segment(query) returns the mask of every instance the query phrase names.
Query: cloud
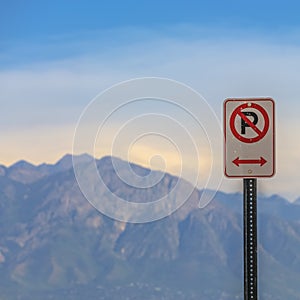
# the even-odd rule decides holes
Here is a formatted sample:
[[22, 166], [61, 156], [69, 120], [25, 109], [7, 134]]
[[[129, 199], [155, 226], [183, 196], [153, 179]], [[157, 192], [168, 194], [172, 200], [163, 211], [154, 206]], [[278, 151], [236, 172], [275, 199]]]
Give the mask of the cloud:
[[[300, 104], [298, 99], [300, 94], [300, 86], [298, 82], [300, 75], [300, 45], [289, 43], [283, 44], [271, 39], [265, 40], [261, 37], [238, 35], [238, 38], [213, 34], [212, 38], [206, 37], [197, 38], [196, 34], [185, 38], [182, 33], [177, 36], [173, 33], [169, 35], [151, 33], [149, 38], [140, 38], [148, 33], [139, 31], [134, 33], [127, 43], [124, 38], [121, 43], [111, 43], [101, 48], [101, 42], [95, 37], [95, 42], [84, 41], [84, 50], [68, 58], [66, 50], [63, 57], [46, 61], [35, 61], [17, 66], [3, 68], [0, 72], [0, 131], [2, 136], [1, 159], [6, 164], [25, 158], [33, 162], [53, 161], [65, 152], [70, 152], [75, 125], [81, 112], [93, 97], [106, 88], [121, 81], [137, 77], [150, 76], [166, 77], [177, 80], [189, 85], [202, 94], [215, 110], [221, 121], [222, 117], [222, 102], [226, 97], [272, 96], [276, 102], [277, 132], [277, 152], [278, 172], [275, 178], [265, 183], [263, 191], [267, 193], [281, 193], [292, 199], [299, 195], [298, 185], [299, 177], [297, 167], [300, 163], [300, 156], [298, 152], [300, 145], [299, 136], [296, 132], [300, 126], [299, 116]], [[137, 162], [146, 162], [141, 153], [146, 151], [136, 151], [135, 158]], [[223, 188], [229, 192], [235, 184], [225, 179]], [[219, 158], [216, 163], [222, 168], [222, 162]], [[76, 47], [80, 47], [80, 41], [76, 41]], [[112, 31], [110, 41], [115, 33]], [[40, 48], [47, 49], [46, 45]], [[102, 154], [109, 150], [104, 149]], [[65, 50], [71, 46], [66, 45]], [[154, 150], [149, 148], [149, 152]]]
[[41, 126], [37, 127], [13, 129], [1, 134], [2, 138], [0, 152], [1, 159], [0, 164], [10, 165], [19, 160], [23, 159], [35, 164], [40, 164], [45, 162], [54, 163], [64, 155], [67, 153], [71, 153], [74, 129], [74, 127], [65, 125], [61, 126], [57, 126], [54, 124], [50, 126]]

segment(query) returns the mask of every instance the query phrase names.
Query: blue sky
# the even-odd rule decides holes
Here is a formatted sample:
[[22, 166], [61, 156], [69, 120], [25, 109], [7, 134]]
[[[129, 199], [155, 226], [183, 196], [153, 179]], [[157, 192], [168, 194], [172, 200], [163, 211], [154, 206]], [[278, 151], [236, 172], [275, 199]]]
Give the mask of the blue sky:
[[16, 1], [12, 0], [2, 5], [1, 14], [1, 35], [4, 39], [25, 38], [40, 38], [46, 35], [68, 34], [73, 32], [98, 29], [108, 29], [127, 26], [137, 26], [159, 28], [163, 25], [180, 23], [197, 24], [212, 26], [223, 26], [245, 28], [252, 28], [276, 31], [299, 25], [299, 5], [298, 1], [255, 1], [247, 2], [235, 0], [223, 1], [137, 1], [88, 1], [65, 1]]
[[[300, 195], [298, 187], [299, 178], [297, 166], [300, 162], [299, 150], [300, 139], [294, 132], [300, 125], [298, 114], [300, 107], [299, 95], [300, 61], [300, 3], [296, 1], [187, 1], [9, 1], [1, 4], [0, 19], [0, 101], [2, 108], [0, 115], [0, 131], [3, 143], [0, 151], [1, 163], [9, 165], [20, 159], [26, 159], [34, 163], [54, 162], [67, 152], [71, 152], [75, 126], [82, 111], [92, 98], [103, 90], [121, 81], [144, 76], [167, 77], [187, 84], [202, 94], [216, 112], [217, 116], [222, 120], [222, 101], [228, 97], [271, 96], [277, 101], [277, 128], [278, 168], [276, 177], [271, 182], [277, 186], [275, 191], [268, 187], [262, 190], [268, 194], [279, 193], [292, 200]], [[230, 184], [225, 180], [224, 190], [233, 190]], [[137, 163], [144, 163], [141, 157], [136, 157]], [[107, 154], [107, 148], [102, 154]], [[237, 183], [234, 188], [239, 189]]]
[[[0, 20], [1, 54], [0, 61], [2, 66], [10, 64], [47, 59], [55, 59], [66, 56], [77, 55], [87, 50], [85, 44], [80, 47], [70, 45], [67, 49], [61, 46], [63, 41], [71, 43], [83, 36], [83, 42], [88, 38], [94, 38], [96, 43], [101, 43], [101, 46], [106, 47], [106, 43], [115, 44], [127, 42], [121, 36], [108, 36], [112, 29], [124, 29], [129, 28], [137, 30], [147, 30], [156, 32], [167, 31], [170, 36], [180, 34], [182, 38], [186, 38], [198, 36], [211, 38], [212, 34], [224, 39], [224, 35], [231, 37], [239, 36], [244, 33], [261, 35], [265, 38], [290, 43], [299, 43], [299, 1], [293, 1], [205, 1], [70, 1], [18, 1], [12, 0], [1, 5]], [[30, 47], [45, 43], [52, 46], [49, 50], [39, 53]], [[195, 32], [185, 30], [185, 26], [190, 27], [199, 27]]]

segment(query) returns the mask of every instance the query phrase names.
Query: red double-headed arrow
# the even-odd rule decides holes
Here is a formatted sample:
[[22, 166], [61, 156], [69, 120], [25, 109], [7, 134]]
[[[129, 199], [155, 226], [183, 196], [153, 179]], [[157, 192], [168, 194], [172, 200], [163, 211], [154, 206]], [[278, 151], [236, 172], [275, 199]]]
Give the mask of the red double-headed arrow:
[[239, 159], [239, 157], [236, 158], [236, 159], [232, 161], [235, 165], [239, 167], [242, 164], [260, 164], [260, 166], [262, 166], [266, 163], [268, 162], [262, 157], [259, 158], [261, 159]]

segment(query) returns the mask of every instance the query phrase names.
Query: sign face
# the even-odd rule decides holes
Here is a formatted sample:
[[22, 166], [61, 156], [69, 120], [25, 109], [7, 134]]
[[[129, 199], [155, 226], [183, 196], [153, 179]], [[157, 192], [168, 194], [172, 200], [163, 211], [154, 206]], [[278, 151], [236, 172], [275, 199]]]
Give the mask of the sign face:
[[227, 99], [224, 103], [224, 122], [225, 144], [225, 175], [228, 177], [241, 177], [245, 178], [260, 177], [270, 177], [274, 175], [275, 171], [275, 141], [274, 118], [274, 100], [270, 98], [264, 98], [258, 99]]

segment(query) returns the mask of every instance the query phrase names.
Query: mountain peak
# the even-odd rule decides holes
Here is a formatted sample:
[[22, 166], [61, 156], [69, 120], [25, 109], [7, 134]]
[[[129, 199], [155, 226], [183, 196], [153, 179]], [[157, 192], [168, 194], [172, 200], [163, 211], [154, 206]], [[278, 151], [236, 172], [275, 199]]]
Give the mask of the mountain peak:
[[24, 160], [19, 160], [21, 161], [18, 161], [10, 166], [9, 169], [16, 168], [23, 168], [21, 169], [28, 168], [26, 169], [30, 168], [32, 169], [36, 167], [36, 166]]
[[59, 170], [64, 170], [68, 169], [72, 167], [72, 155], [70, 154], [66, 154], [53, 165], [51, 166], [56, 166], [54, 167], [61, 169]]
[[19, 161], [7, 168], [7, 172], [1, 172], [5, 175], [6, 173], [9, 178], [22, 183], [31, 183], [36, 181], [46, 176], [65, 171], [69, 170], [73, 167], [73, 163], [72, 159], [75, 157], [76, 159], [76, 163], [86, 163], [94, 159], [90, 155], [86, 154], [80, 154], [82, 155], [73, 156], [70, 154], [66, 154], [59, 160], [54, 164], [48, 164], [44, 163], [36, 166], [24, 160]]
[[7, 169], [6, 175], [11, 179], [22, 183], [29, 183], [39, 179], [40, 175], [37, 169], [37, 167], [30, 163], [24, 160], [20, 160], [8, 168]]

